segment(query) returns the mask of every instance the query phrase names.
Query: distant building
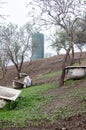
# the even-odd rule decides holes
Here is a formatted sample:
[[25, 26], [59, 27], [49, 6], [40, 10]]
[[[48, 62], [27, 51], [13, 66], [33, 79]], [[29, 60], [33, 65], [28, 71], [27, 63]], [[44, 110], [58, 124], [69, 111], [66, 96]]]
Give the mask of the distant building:
[[34, 33], [32, 37], [32, 60], [37, 60], [43, 58], [44, 58], [44, 34], [40, 33]]

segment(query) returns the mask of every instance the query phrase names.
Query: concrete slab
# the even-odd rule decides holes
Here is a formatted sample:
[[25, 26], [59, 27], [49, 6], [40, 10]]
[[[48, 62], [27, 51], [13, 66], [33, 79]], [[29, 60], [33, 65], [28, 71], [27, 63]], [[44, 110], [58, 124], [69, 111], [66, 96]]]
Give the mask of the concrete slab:
[[68, 66], [64, 68], [67, 69], [72, 69], [79, 68], [77, 69], [81, 68], [86, 69], [86, 66]]
[[72, 79], [80, 79], [85, 77], [86, 73], [86, 66], [69, 66], [65, 67], [65, 75], [67, 72], [67, 76]]
[[17, 99], [21, 92], [21, 90], [17, 90], [12, 88], [9, 88], [4, 86], [0, 86], [0, 98], [3, 99], [11, 100], [15, 101]]

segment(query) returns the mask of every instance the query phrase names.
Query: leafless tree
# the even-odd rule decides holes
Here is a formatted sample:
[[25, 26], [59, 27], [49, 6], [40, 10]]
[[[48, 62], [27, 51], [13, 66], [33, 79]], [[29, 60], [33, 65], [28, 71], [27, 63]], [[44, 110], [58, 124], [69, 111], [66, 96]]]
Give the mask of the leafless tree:
[[18, 78], [20, 78], [20, 75], [19, 74], [21, 71], [23, 63], [24, 62], [26, 57], [30, 55], [30, 51], [31, 47], [30, 40], [32, 33], [32, 27], [28, 24], [27, 24], [20, 28], [17, 27], [19, 26], [9, 23], [11, 24], [0, 26], [0, 41], [3, 46], [2, 47], [5, 52], [11, 61], [15, 66], [17, 71]]
[[5, 77], [7, 71], [7, 67], [9, 63], [9, 61], [8, 57], [4, 51], [5, 50], [2, 50], [1, 46], [0, 49], [1, 47], [0, 52], [0, 65], [2, 72], [2, 78], [6, 78]]
[[[65, 70], [65, 64], [67, 60], [67, 58], [71, 50], [72, 54], [71, 64], [73, 63], [74, 55], [74, 49], [73, 45], [74, 43], [73, 38], [74, 26], [76, 22], [78, 19], [82, 19], [82, 15], [86, 7], [86, 4], [84, 4], [84, 1], [78, 0], [33, 0], [33, 2], [28, 5], [33, 5], [32, 8], [33, 10], [34, 8], [35, 13], [33, 14], [35, 14], [33, 18], [34, 18], [36, 21], [37, 17], [43, 22], [37, 22], [43, 25], [52, 26], [52, 25], [59, 26], [65, 31], [69, 39], [69, 47], [64, 58], [63, 64], [62, 67], [62, 72], [60, 80], [60, 86], [62, 86], [64, 82]], [[39, 9], [39, 13], [38, 12]], [[37, 16], [39, 15], [39, 17]]]

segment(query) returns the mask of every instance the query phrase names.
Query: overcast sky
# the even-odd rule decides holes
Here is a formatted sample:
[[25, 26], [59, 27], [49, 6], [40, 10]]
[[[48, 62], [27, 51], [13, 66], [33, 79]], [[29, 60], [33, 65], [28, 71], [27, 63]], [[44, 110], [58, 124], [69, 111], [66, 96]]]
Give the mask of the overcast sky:
[[[20, 26], [24, 25], [25, 23], [29, 21], [28, 11], [30, 11], [28, 6], [28, 8], [26, 8], [26, 2], [30, 1], [32, 0], [0, 0], [7, 3], [6, 4], [2, 4], [2, 6], [0, 3], [0, 14], [3, 15], [8, 15], [8, 17], [4, 17], [7, 19], [5, 20], [0, 20], [0, 22], [4, 22], [8, 23], [11, 22], [19, 25]], [[56, 53], [53, 49], [51, 49], [47, 46], [49, 46], [49, 42], [48, 44], [46, 40], [45, 43], [45, 53], [49, 52], [53, 54], [57, 54]], [[44, 33], [46, 38], [46, 35], [48, 32], [46, 33], [45, 31]]]
[[[29, 21], [29, 17], [28, 14], [29, 8], [26, 8], [26, 3], [28, 0], [3, 0], [3, 1], [8, 3], [1, 5], [2, 7], [0, 9], [0, 14], [7, 15], [9, 16], [5, 17], [7, 19], [5, 20], [1, 20], [2, 22], [6, 22], [7, 23], [11, 22], [15, 24], [18, 24], [20, 26], [24, 25], [25, 23]], [[54, 52], [50, 47], [49, 49], [49, 44], [46, 43], [47, 41], [45, 43], [45, 53], [48, 53], [46, 52], [51, 53], [52, 53], [52, 55], [56, 54], [55, 50]], [[46, 34], [44, 31], [45, 35], [46, 35]], [[32, 0], [29, 0], [30, 1]]]
[[26, 7], [26, 0], [3, 0], [8, 3], [4, 4], [3, 4], [1, 9], [0, 10], [1, 10], [0, 13], [0, 14], [7, 15], [9, 16], [7, 18], [6, 16], [6, 21], [3, 20], [3, 22], [10, 22], [15, 23], [19, 25], [23, 25], [24, 24], [28, 21], [28, 16], [27, 18], [28, 13], [28, 9]]

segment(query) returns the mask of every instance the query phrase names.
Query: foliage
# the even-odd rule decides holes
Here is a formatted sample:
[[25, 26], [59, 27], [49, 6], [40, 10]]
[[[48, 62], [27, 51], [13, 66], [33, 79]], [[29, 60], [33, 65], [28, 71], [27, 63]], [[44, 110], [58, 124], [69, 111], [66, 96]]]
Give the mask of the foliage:
[[54, 34], [54, 38], [55, 37], [53, 42], [51, 46], [52, 46], [53, 49], [54, 47], [57, 53], [58, 55], [60, 51], [62, 49], [64, 49], [66, 52], [69, 46], [69, 40], [67, 34], [63, 31], [59, 31], [59, 33], [56, 29], [56, 33]]
[[78, 44], [76, 43], [81, 44], [82, 47], [86, 42], [86, 13], [84, 17], [83, 15], [83, 20], [84, 18], [83, 22], [81, 19], [77, 20], [77, 21], [75, 25], [75, 33], [74, 36], [75, 34], [74, 41], [76, 44]]
[[10, 23], [6, 25], [1, 25], [0, 28], [0, 43], [2, 44], [2, 48], [0, 49], [2, 49], [4, 53], [6, 53], [7, 56], [15, 66], [18, 74], [18, 78], [19, 76], [19, 74], [21, 70], [23, 62], [24, 62], [27, 56], [29, 57], [31, 49], [31, 44], [30, 39], [32, 35], [32, 26], [28, 24], [24, 25], [24, 26], [19, 28], [17, 25]]

